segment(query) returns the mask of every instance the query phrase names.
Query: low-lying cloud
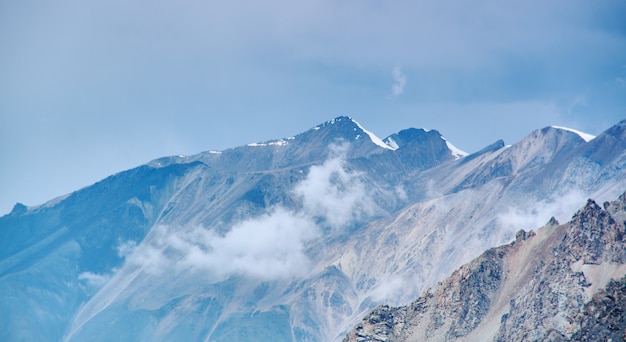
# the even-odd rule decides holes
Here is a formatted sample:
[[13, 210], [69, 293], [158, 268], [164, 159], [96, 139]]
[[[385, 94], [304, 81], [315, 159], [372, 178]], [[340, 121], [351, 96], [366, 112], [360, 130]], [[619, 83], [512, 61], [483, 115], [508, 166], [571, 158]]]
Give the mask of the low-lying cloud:
[[257, 218], [244, 221], [233, 226], [229, 232], [222, 236], [201, 227], [190, 228], [169, 226], [156, 226], [152, 235], [136, 251], [129, 259], [129, 263], [142, 266], [146, 272], [159, 275], [165, 272], [203, 272], [213, 281], [223, 280], [234, 274], [238, 274], [263, 279], [274, 279], [298, 274], [309, 264], [304, 252], [305, 244], [319, 236], [319, 230], [310, 218], [279, 207]]
[[522, 208], [511, 208], [504, 213], [498, 215], [498, 221], [509, 231], [516, 231], [522, 229], [527, 230], [534, 230], [546, 224], [551, 217], [555, 217], [559, 222], [563, 223], [569, 220], [574, 213], [584, 205], [588, 197], [578, 190], [569, 190], [559, 195], [536, 203], [535, 205]]
[[127, 255], [127, 263], [142, 268], [145, 272], [156, 275], [175, 274], [182, 272], [200, 272], [208, 277], [211, 282], [222, 281], [235, 274], [265, 280], [269, 280], [302, 275], [310, 269], [310, 261], [306, 254], [306, 247], [322, 236], [340, 233], [346, 228], [365, 219], [373, 213], [374, 204], [366, 192], [361, 173], [347, 170], [344, 166], [345, 146], [332, 148], [331, 158], [321, 165], [311, 167], [306, 178], [295, 186], [293, 193], [302, 203], [298, 211], [279, 206], [272, 207], [263, 215], [245, 220], [233, 225], [230, 231], [222, 235], [202, 227], [159, 226], [154, 228], [146, 239], [138, 246], [126, 243], [120, 245], [120, 254]]
[[305, 215], [315, 218], [335, 231], [342, 229], [373, 214], [374, 204], [366, 192], [361, 173], [346, 170], [343, 165], [344, 161], [345, 147], [336, 147], [334, 153], [339, 155], [326, 161], [323, 165], [311, 167], [308, 176], [294, 188], [294, 193], [300, 197]]

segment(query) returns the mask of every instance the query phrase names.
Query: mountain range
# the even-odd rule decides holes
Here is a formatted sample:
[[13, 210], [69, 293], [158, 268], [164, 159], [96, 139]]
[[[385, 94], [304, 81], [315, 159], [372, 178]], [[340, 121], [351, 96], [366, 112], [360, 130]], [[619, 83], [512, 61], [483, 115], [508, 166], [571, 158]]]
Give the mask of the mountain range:
[[591, 197], [600, 202], [616, 198], [626, 189], [626, 120], [595, 137], [561, 127], [542, 127], [511, 146], [498, 141], [468, 156], [435, 130], [408, 128], [381, 140], [349, 117], [338, 117], [292, 137], [189, 156], [163, 157], [32, 208], [18, 203], [10, 213], [0, 218], [0, 340], [77, 341], [87, 340], [320, 341], [339, 340], [378, 304], [405, 305], [487, 249], [515, 240], [517, 231], [539, 228], [551, 217], [568, 218]]

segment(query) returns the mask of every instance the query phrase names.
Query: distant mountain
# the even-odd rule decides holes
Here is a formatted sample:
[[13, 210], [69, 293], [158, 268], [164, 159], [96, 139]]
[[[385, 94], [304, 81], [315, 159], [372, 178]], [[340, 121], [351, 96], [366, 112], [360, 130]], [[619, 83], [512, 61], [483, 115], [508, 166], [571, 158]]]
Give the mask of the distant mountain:
[[559, 225], [554, 218], [545, 226], [536, 231], [519, 231], [514, 242], [489, 250], [457, 270], [449, 277], [408, 305], [399, 307], [379, 306], [370, 313], [345, 337], [344, 341], [447, 341], [455, 340], [482, 341], [519, 341], [523, 340], [578, 341], [584, 340], [603, 341], [622, 341], [626, 336], [626, 227], [626, 192], [615, 201], [603, 203], [604, 209], [591, 200], [567, 224]]
[[532, 229], [552, 216], [569, 216], [590, 197], [602, 200], [616, 197], [626, 186], [626, 121], [618, 124], [594, 139], [570, 129], [547, 127], [508, 147], [501, 140], [472, 155], [465, 154], [435, 130], [405, 129], [382, 140], [349, 117], [338, 117], [292, 137], [250, 144], [221, 151], [209, 151], [190, 156], [169, 156], [109, 177], [93, 185], [32, 208], [17, 204], [11, 213], [0, 218], [0, 317], [0, 340], [134, 340], [197, 340], [318, 341], [341, 340], [348, 329], [379, 303], [405, 304], [486, 249], [512, 240], [519, 229]]

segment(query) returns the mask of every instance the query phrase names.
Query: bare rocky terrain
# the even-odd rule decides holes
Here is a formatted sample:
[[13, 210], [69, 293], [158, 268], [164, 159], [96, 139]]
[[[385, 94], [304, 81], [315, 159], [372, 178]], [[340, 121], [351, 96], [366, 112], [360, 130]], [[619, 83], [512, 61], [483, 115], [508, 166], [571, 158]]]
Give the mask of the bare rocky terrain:
[[625, 309], [626, 283], [626, 194], [622, 194], [617, 200], [599, 205], [591, 200], [573, 216], [570, 222], [560, 225], [554, 220], [536, 231], [519, 231], [514, 242], [489, 250], [457, 270], [448, 278], [429, 290], [409, 305], [397, 307], [382, 305], [374, 309], [345, 337], [344, 341], [505, 341], [535, 341], [539, 340], [562, 341], [621, 341], [626, 339], [626, 313]]

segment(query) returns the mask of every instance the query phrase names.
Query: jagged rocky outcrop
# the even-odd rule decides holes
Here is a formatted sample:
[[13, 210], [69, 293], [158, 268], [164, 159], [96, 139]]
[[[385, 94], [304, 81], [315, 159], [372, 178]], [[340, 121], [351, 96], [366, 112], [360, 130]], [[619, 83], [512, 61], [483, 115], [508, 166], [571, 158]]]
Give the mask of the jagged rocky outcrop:
[[448, 278], [429, 290], [409, 305], [397, 307], [383, 305], [374, 309], [345, 337], [344, 341], [439, 341], [462, 340], [501, 341], [572, 340], [617, 341], [626, 339], [626, 192], [613, 202], [604, 203], [603, 208], [591, 200], [575, 214], [570, 222], [560, 225], [554, 219], [537, 231], [520, 231], [512, 243], [488, 250], [480, 256], [457, 270]]
[[571, 340], [576, 341], [621, 341], [626, 339], [626, 335], [624, 331], [626, 324], [626, 276], [618, 280], [611, 280], [605, 289], [602, 289], [593, 296], [592, 300], [585, 305], [584, 311], [580, 314], [581, 328], [572, 336]]

